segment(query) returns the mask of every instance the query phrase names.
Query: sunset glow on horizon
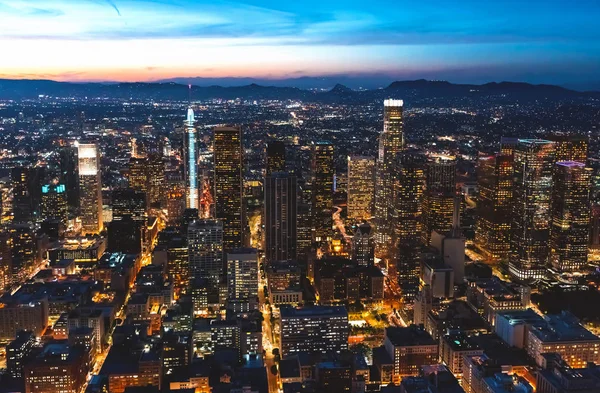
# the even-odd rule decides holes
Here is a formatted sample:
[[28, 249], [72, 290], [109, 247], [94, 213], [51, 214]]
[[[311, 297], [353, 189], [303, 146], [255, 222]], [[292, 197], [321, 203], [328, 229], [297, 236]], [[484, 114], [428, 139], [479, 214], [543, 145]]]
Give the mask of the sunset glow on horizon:
[[249, 77], [273, 79], [328, 75], [388, 75], [395, 78], [424, 78], [476, 82], [501, 79], [559, 83], [595, 80], [600, 69], [600, 29], [595, 28], [600, 3], [584, 0], [566, 8], [561, 1], [515, 1], [483, 2], [472, 0], [451, 4], [441, 1], [409, 2], [308, 1], [292, 4], [280, 1], [242, 2], [221, 1], [101, 0], [30, 0], [5, 0], [0, 2], [0, 78], [51, 79], [65, 81], [152, 81], [180, 77]]

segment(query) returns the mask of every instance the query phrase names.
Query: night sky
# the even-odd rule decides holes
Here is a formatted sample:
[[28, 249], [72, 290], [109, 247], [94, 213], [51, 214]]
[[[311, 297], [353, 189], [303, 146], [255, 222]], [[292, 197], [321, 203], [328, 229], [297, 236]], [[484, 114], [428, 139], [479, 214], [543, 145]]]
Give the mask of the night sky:
[[396, 79], [424, 78], [477, 83], [506, 80], [562, 84], [600, 81], [600, 0], [465, 0], [461, 1], [395, 0], [343, 1], [339, 0], [253, 1], [242, 2], [210, 0], [125, 0], [0, 0], [0, 78], [45, 78], [61, 80], [132, 81], [160, 80], [176, 77], [249, 77], [278, 79], [323, 75], [346, 75], [366, 79], [384, 76]]

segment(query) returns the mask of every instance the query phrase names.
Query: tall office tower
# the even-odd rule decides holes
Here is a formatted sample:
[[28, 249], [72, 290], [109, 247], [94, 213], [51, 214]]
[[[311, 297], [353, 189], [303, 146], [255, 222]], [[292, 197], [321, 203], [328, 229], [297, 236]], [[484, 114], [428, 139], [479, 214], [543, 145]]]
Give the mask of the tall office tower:
[[79, 175], [80, 197], [80, 205], [82, 229], [83, 233], [95, 234], [101, 232], [103, 228], [102, 207], [101, 182], [100, 157], [96, 144], [91, 143], [89, 144], [79, 144], [78, 149], [78, 163]]
[[241, 311], [250, 310], [258, 308], [258, 279], [259, 271], [257, 249], [237, 249], [227, 254], [227, 276], [228, 298], [231, 303], [244, 303], [247, 305], [239, 310]]
[[513, 156], [514, 151], [518, 143], [519, 139], [520, 138], [510, 137], [501, 137], [500, 148], [500, 155], [507, 156]]
[[132, 156], [129, 161], [128, 178], [129, 188], [140, 191], [147, 193], [148, 187], [148, 161], [146, 157]]
[[162, 155], [157, 153], [152, 153], [148, 155], [148, 164], [147, 169], [148, 175], [147, 192], [148, 204], [151, 206], [161, 206], [164, 200], [164, 196], [165, 168]]
[[214, 189], [215, 215], [217, 219], [223, 220], [223, 245], [226, 250], [241, 248], [244, 244], [244, 236], [245, 224], [243, 208], [243, 156], [241, 127], [216, 127], [214, 131]]
[[24, 167], [16, 167], [11, 170], [11, 179], [13, 190], [13, 222], [27, 222], [33, 220], [33, 203], [32, 196], [30, 192], [30, 186], [32, 173], [31, 173], [30, 168]]
[[190, 279], [208, 279], [214, 286], [218, 286], [224, 271], [224, 256], [223, 252], [224, 242], [224, 229], [223, 222], [219, 220], [209, 219], [197, 220], [189, 224], [187, 233], [188, 241], [188, 257], [190, 272]]
[[186, 207], [186, 203], [185, 188], [182, 184], [175, 183], [168, 187], [166, 194], [166, 204], [168, 221], [169, 225], [175, 225], [179, 223], [184, 211]]
[[373, 212], [375, 193], [375, 159], [372, 157], [356, 156], [348, 156], [348, 179], [347, 202], [347, 213], [349, 219], [362, 220], [370, 219]]
[[590, 228], [590, 240], [589, 242], [590, 260], [595, 261], [600, 261], [600, 160], [596, 159], [590, 159], [589, 164], [592, 169], [590, 193], [591, 219]]
[[550, 249], [549, 259], [553, 268], [561, 272], [565, 271], [572, 272], [576, 271], [587, 263], [588, 259], [589, 226], [590, 222], [590, 203], [589, 199], [592, 169], [586, 168], [583, 162], [569, 161], [565, 162], [557, 162], [554, 174], [551, 206]]
[[333, 232], [332, 228], [333, 222], [332, 216], [333, 202], [333, 183], [335, 170], [334, 167], [334, 149], [333, 145], [323, 142], [318, 142], [313, 145], [312, 156], [312, 209], [313, 219], [314, 241], [319, 242], [324, 242], [328, 241], [332, 238]]
[[50, 219], [60, 220], [63, 225], [66, 225], [68, 218], [68, 209], [66, 189], [65, 184], [53, 183], [42, 186], [42, 196], [40, 208], [41, 208], [41, 217], [43, 220]]
[[454, 207], [454, 203], [456, 192], [456, 158], [452, 156], [440, 155], [431, 155], [426, 165], [426, 187], [423, 202], [423, 232], [422, 241], [425, 245], [429, 245], [431, 240], [431, 232], [436, 232], [443, 234], [451, 230]]
[[140, 222], [145, 223], [147, 218], [146, 207], [146, 197], [144, 192], [128, 188], [126, 189], [118, 189], [112, 191], [112, 202], [113, 220], [119, 220], [129, 216], [134, 220]]
[[511, 151], [511, 155], [479, 155], [477, 163], [477, 180], [479, 195], [477, 210], [478, 214], [475, 235], [475, 244], [482, 253], [492, 260], [506, 260], [509, 254], [510, 244], [513, 186], [513, 159]]
[[35, 235], [29, 224], [13, 224], [6, 228], [10, 237], [11, 255], [11, 266], [12, 270], [11, 274], [13, 282], [23, 280], [34, 267], [36, 259], [36, 248]]
[[360, 266], [370, 266], [374, 264], [374, 247], [375, 249], [374, 238], [371, 226], [367, 223], [363, 223], [357, 226], [352, 242], [353, 248], [353, 260]]
[[379, 140], [379, 148], [377, 162], [377, 175], [375, 200], [376, 242], [376, 256], [381, 257], [389, 254], [392, 237], [392, 230], [389, 211], [392, 204], [392, 185], [394, 177], [393, 167], [396, 154], [403, 150], [404, 146], [403, 115], [403, 100], [388, 99], [384, 101], [384, 118], [383, 131], [380, 135]]
[[69, 207], [72, 211], [76, 211], [79, 206], [79, 196], [78, 173], [78, 166], [77, 149], [72, 146], [62, 148], [59, 152], [59, 163], [60, 175], [59, 180], [61, 184], [65, 184], [66, 187], [67, 201]]
[[142, 191], [128, 188], [126, 189], [118, 189], [112, 191], [112, 204], [113, 220], [108, 224], [107, 233], [107, 251], [112, 252], [119, 252], [129, 254], [136, 254], [142, 252], [143, 238], [143, 233], [147, 225], [146, 200], [146, 194]]
[[286, 172], [286, 150], [284, 142], [280, 141], [272, 141], [267, 144], [266, 153], [266, 174], [267, 176], [273, 173], [278, 172]]
[[556, 162], [566, 162], [573, 161], [583, 163], [587, 163], [589, 139], [585, 136], [569, 135], [566, 136], [562, 135], [555, 135], [548, 138], [549, 141], [555, 142], [555, 148], [556, 152], [555, 157]]
[[195, 121], [193, 109], [190, 107], [187, 111], [187, 117], [185, 123], [185, 131], [186, 137], [184, 138], [185, 156], [184, 162], [186, 185], [186, 207], [192, 209], [199, 209], [198, 177], [197, 173], [198, 169], [197, 146], [197, 131], [194, 125]]
[[509, 270], [511, 275], [519, 279], [539, 279], [544, 277], [549, 249], [548, 245], [551, 216], [551, 205], [552, 179], [555, 156], [554, 143], [548, 140], [534, 139], [520, 139], [514, 151], [514, 167], [513, 206], [511, 230], [511, 244], [509, 256]]
[[415, 151], [408, 151], [398, 154], [394, 163], [394, 177], [392, 193], [393, 203], [390, 215], [394, 224], [392, 234], [393, 254], [397, 272], [399, 285], [402, 290], [402, 295], [405, 301], [410, 302], [417, 294], [419, 283], [421, 236], [423, 228], [423, 217], [422, 208], [425, 185], [425, 170], [426, 158], [422, 153]]
[[3, 289], [12, 284], [12, 240], [10, 234], [7, 232], [0, 232], [0, 290]]
[[129, 215], [121, 219], [112, 221], [107, 224], [107, 244], [106, 251], [112, 253], [135, 254], [141, 253], [143, 249], [143, 233], [145, 227], [143, 223], [133, 220]]
[[264, 190], [264, 213], [265, 235], [265, 257], [268, 262], [283, 260], [297, 259], [297, 225], [298, 213], [297, 211], [298, 199], [297, 191], [298, 189], [296, 176], [283, 172], [273, 172], [265, 177]]
[[297, 218], [297, 255], [299, 260], [306, 261], [310, 252], [312, 245], [312, 198], [311, 194], [312, 188], [310, 183], [305, 181], [303, 178], [298, 178], [298, 195]]

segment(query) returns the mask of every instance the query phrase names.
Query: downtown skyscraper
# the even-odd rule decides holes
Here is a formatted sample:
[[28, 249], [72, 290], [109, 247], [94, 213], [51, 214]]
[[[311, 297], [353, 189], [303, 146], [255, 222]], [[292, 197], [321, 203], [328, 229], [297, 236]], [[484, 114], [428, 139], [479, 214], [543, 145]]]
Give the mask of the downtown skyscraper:
[[373, 157], [357, 156], [348, 156], [348, 189], [347, 194], [348, 204], [347, 208], [348, 214], [348, 218], [356, 220], [366, 220], [371, 218], [373, 211], [373, 206], [375, 195], [375, 160]]
[[214, 287], [218, 285], [224, 273], [224, 234], [223, 230], [224, 226], [222, 221], [213, 219], [207, 219], [203, 220], [197, 220], [190, 224], [187, 229], [188, 247], [188, 260], [191, 279], [207, 279]]
[[41, 218], [44, 220], [59, 220], [63, 225], [67, 225], [68, 215], [68, 209], [66, 189], [65, 184], [53, 183], [42, 186], [42, 197], [40, 206], [41, 214]]
[[431, 235], [434, 231], [440, 234], [444, 234], [451, 230], [453, 217], [456, 191], [456, 158], [452, 156], [437, 154], [430, 156], [426, 165], [426, 186], [423, 201], [423, 225], [422, 240], [425, 245], [429, 245], [431, 240]]
[[313, 145], [311, 168], [312, 166], [312, 202], [313, 224], [314, 233], [313, 240], [319, 243], [328, 241], [332, 238], [333, 234], [332, 226], [333, 222], [332, 216], [333, 202], [333, 185], [335, 169], [334, 166], [334, 149], [333, 145], [323, 142], [318, 142]]
[[507, 260], [510, 248], [511, 217], [513, 188], [513, 159], [512, 151], [510, 155], [499, 154], [495, 155], [479, 155], [477, 163], [477, 181], [479, 193], [478, 208], [478, 215], [475, 236], [475, 245], [485, 255], [493, 260]]
[[197, 146], [197, 132], [194, 125], [195, 121], [193, 108], [189, 107], [187, 111], [187, 115], [185, 123], [185, 135], [184, 142], [185, 152], [184, 156], [186, 191], [186, 207], [190, 209], [199, 209], [198, 177], [197, 173], [198, 169]]
[[283, 172], [275, 172], [265, 176], [264, 191], [264, 214], [265, 236], [265, 257], [268, 262], [283, 260], [297, 259], [297, 222], [298, 188], [296, 176]]
[[266, 175], [269, 175], [275, 172], [281, 172], [285, 171], [286, 167], [286, 150], [285, 143], [281, 141], [271, 141], [267, 143], [266, 152]]
[[214, 189], [215, 217], [223, 221], [223, 243], [226, 250], [238, 249], [244, 246], [244, 236], [245, 224], [243, 204], [243, 161], [242, 132], [240, 127], [216, 127], [214, 131]]
[[591, 168], [586, 168], [584, 163], [572, 161], [556, 163], [553, 180], [552, 203], [552, 221], [550, 229], [550, 253], [549, 258], [551, 266], [560, 272], [576, 272], [588, 262], [588, 251], [590, 216], [590, 202]]
[[101, 184], [100, 155], [96, 144], [92, 143], [79, 143], [78, 150], [79, 184], [80, 205], [82, 232], [90, 234], [96, 234], [101, 232], [103, 228]]
[[551, 141], [539, 139], [520, 139], [514, 150], [514, 174], [512, 224], [511, 229], [511, 243], [509, 259], [509, 271], [512, 276], [521, 279], [539, 279], [545, 276], [549, 252], [548, 246], [551, 217], [551, 201], [555, 155], [555, 144]]
[[379, 137], [379, 147], [377, 161], [377, 177], [375, 203], [376, 245], [376, 256], [381, 257], [389, 253], [390, 249], [392, 234], [392, 230], [390, 220], [390, 209], [392, 205], [392, 193], [394, 173], [393, 168], [396, 154], [403, 150], [404, 146], [403, 115], [403, 100], [388, 99], [384, 101], [384, 108], [383, 131]]
[[393, 165], [396, 175], [393, 180], [393, 202], [390, 214], [393, 222], [392, 242], [393, 258], [398, 276], [398, 283], [402, 291], [403, 300], [410, 302], [417, 294], [419, 286], [421, 235], [423, 228], [423, 198], [425, 186], [425, 170], [426, 158], [422, 153], [415, 151], [406, 151], [397, 155]]

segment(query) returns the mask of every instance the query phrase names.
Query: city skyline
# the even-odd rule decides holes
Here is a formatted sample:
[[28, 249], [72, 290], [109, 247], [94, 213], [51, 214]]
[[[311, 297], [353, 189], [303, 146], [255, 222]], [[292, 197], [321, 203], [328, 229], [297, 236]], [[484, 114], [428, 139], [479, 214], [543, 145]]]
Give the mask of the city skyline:
[[184, 1], [76, 1], [62, 0], [26, 2], [11, 0], [0, 3], [0, 15], [3, 27], [0, 37], [0, 48], [5, 53], [19, 53], [19, 56], [5, 56], [0, 66], [0, 78], [50, 79], [68, 81], [151, 81], [172, 79], [207, 78], [212, 82], [225, 78], [258, 78], [275, 81], [288, 78], [328, 76], [347, 78], [372, 86], [397, 79], [446, 79], [453, 82], [468, 83], [508, 80], [595, 87], [600, 66], [600, 34], [594, 23], [600, 13], [600, 5], [592, 1], [581, 1], [567, 7], [559, 1], [531, 1], [526, 3], [507, 0], [493, 4], [473, 1], [450, 4], [434, 1], [419, 3], [402, 2], [393, 4], [331, 1], [324, 4], [308, 1], [301, 4], [269, 1], [259, 3]]

